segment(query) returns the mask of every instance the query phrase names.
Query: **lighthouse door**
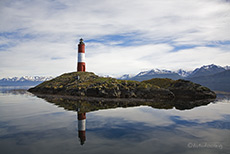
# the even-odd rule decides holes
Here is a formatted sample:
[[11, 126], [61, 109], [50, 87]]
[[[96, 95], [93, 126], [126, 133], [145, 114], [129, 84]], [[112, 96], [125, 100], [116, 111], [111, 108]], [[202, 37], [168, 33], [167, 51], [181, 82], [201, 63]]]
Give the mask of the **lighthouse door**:
[[82, 70], [85, 71], [85, 65], [81, 66], [83, 67]]

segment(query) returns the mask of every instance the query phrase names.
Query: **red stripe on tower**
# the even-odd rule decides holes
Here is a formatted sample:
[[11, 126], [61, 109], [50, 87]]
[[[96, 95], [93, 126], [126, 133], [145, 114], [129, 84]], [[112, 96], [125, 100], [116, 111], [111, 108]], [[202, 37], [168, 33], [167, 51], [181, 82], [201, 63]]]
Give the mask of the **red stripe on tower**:
[[79, 43], [78, 46], [78, 60], [77, 71], [84, 72], [85, 72], [86, 68], [85, 63], [85, 45], [82, 38], [81, 38]]

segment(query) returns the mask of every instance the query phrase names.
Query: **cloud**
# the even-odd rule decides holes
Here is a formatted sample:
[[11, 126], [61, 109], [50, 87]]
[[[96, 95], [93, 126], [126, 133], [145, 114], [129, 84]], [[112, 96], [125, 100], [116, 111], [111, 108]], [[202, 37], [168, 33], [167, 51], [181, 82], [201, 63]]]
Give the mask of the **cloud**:
[[[41, 1], [35, 0], [31, 1], [23, 0], [17, 1], [0, 1], [0, 65], [1, 77], [19, 75], [31, 75], [35, 74], [52, 75], [56, 75], [63, 72], [74, 71], [76, 67], [76, 49], [75, 45], [82, 36], [86, 42], [86, 48], [87, 68], [91, 71], [104, 74], [112, 74], [135, 73], [143, 69], [148, 69], [157, 67], [171, 69], [171, 68], [178, 69], [185, 66], [189, 69], [208, 63], [215, 63], [223, 65], [230, 65], [226, 58], [229, 58], [229, 43], [220, 43], [230, 41], [230, 34], [229, 27], [230, 17], [229, 13], [230, 5], [229, 1], [215, 0], [196, 0], [183, 2], [179, 0], [172, 1], [168, 0], [163, 1], [135, 0], [120, 0], [114, 1], [100, 0], [96, 2], [92, 0], [78, 1], [80, 0], [48, 1]], [[189, 49], [181, 49], [180, 46], [193, 46]]]
[[[146, 126], [155, 127], [170, 126], [176, 124], [175, 118], [174, 120], [173, 118], [175, 117], [182, 121], [193, 122], [197, 124], [201, 124], [202, 125], [211, 122], [220, 121], [226, 118], [227, 117], [225, 116], [229, 114], [229, 110], [228, 108], [224, 108], [222, 107], [227, 105], [228, 100], [223, 100], [215, 103], [210, 103], [207, 108], [207, 106], [202, 106], [189, 110], [183, 110], [183, 111], [175, 109], [160, 109], [162, 110], [152, 108], [147, 106], [143, 106], [127, 108], [120, 108], [105, 110], [101, 110], [89, 113], [88, 112], [88, 117], [89, 115], [92, 121], [93, 121], [95, 117], [98, 119], [109, 118], [118, 119], [117, 121], [118, 123], [121, 118], [120, 122], [127, 121], [134, 123], [141, 122], [145, 124]], [[93, 126], [92, 127], [102, 127], [106, 124], [105, 123], [106, 120], [101, 120], [101, 126], [98, 121], [97, 125]], [[89, 128], [92, 128], [90, 124]]]
[[[135, 70], [131, 73], [136, 73], [137, 69], [135, 68], [149, 69], [153, 67], [152, 62], [151, 64], [152, 59], [146, 60], [150, 56], [155, 55], [156, 58], [162, 56], [168, 52], [172, 47], [171, 47], [166, 44], [159, 44], [155, 45], [147, 45], [139, 46], [117, 47], [111, 46], [113, 47], [104, 47], [102, 53], [97, 53], [99, 54], [87, 58], [88, 69], [93, 71], [94, 70], [99, 73], [101, 73], [105, 72], [109, 74], [111, 74], [114, 72], [121, 73], [121, 74], [126, 72], [128, 68], [132, 70]], [[93, 50], [88, 50], [89, 54], [94, 52], [94, 50], [98, 51], [98, 50], [94, 48]]]

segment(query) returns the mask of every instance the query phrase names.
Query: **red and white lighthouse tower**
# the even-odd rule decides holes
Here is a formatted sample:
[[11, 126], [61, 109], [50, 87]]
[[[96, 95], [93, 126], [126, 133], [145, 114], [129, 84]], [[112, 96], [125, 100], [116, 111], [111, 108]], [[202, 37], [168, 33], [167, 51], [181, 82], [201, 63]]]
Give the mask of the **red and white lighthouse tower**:
[[79, 111], [77, 115], [78, 123], [78, 136], [80, 140], [81, 145], [83, 145], [86, 139], [86, 113], [79, 113]]
[[78, 71], [82, 72], [85, 72], [86, 68], [85, 63], [85, 45], [82, 38], [81, 38], [79, 43], [78, 46], [78, 58], [77, 71], [80, 72]]

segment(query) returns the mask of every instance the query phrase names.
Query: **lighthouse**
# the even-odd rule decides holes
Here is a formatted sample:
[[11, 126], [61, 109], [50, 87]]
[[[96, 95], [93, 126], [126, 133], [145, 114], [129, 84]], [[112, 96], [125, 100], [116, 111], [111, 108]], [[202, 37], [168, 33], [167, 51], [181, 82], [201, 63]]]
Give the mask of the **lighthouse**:
[[85, 45], [82, 38], [81, 38], [79, 43], [78, 46], [78, 58], [77, 71], [80, 72], [85, 72], [86, 68], [85, 63]]
[[83, 145], [86, 139], [86, 132], [85, 134], [86, 130], [86, 114], [84, 111], [83, 113], [79, 112], [77, 113], [78, 125], [78, 136], [80, 140], [81, 145]]

